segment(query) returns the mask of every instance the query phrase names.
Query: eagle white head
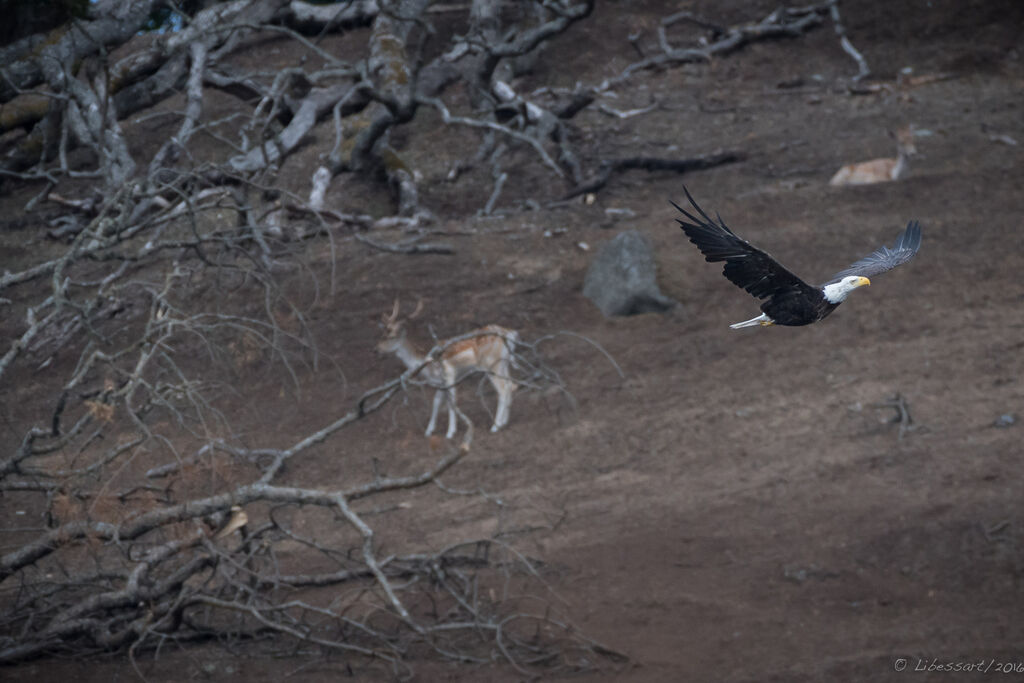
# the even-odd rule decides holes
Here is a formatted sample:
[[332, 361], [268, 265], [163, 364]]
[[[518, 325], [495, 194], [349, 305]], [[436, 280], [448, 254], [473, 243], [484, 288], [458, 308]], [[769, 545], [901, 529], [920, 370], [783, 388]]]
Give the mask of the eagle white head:
[[850, 292], [859, 287], [872, 284], [867, 277], [859, 276], [846, 276], [836, 282], [825, 285], [822, 289], [825, 299], [833, 304], [838, 304], [844, 301]]

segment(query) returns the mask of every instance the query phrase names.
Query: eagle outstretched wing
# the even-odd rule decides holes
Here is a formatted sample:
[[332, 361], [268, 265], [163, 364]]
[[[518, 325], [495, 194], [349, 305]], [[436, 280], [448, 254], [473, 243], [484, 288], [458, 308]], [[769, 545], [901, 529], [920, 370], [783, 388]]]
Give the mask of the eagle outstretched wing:
[[906, 228], [896, 241], [892, 248], [884, 246], [867, 256], [857, 261], [833, 276], [832, 280], [838, 280], [849, 275], [868, 277], [890, 270], [909, 261], [919, 250], [921, 243], [921, 229], [918, 221], [910, 221]]
[[792, 291], [808, 292], [815, 290], [784, 267], [768, 254], [735, 235], [724, 223], [719, 214], [716, 222], [703, 211], [684, 187], [687, 198], [700, 217], [695, 216], [686, 210], [671, 202], [689, 221], [676, 219], [690, 241], [698, 247], [708, 262], [726, 262], [722, 272], [732, 282], [759, 299], [763, 299]]

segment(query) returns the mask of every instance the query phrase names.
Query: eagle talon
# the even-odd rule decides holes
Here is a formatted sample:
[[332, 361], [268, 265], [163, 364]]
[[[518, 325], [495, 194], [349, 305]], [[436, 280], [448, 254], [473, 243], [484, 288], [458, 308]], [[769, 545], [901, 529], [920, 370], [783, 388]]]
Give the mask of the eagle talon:
[[760, 326], [769, 326], [774, 324], [774, 321], [769, 320], [767, 321], [762, 321], [760, 322]]

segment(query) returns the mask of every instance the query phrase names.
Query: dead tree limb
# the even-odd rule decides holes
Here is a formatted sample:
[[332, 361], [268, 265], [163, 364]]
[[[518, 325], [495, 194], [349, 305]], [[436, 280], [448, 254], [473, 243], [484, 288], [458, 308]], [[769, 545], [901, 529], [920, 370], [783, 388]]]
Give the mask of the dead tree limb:
[[[67, 64], [80, 61], [96, 53], [106, 45], [123, 43], [138, 32], [149, 17], [156, 2], [152, 0], [143, 0], [126, 4], [113, 0], [99, 0], [90, 9], [90, 17], [82, 22], [71, 22], [53, 31], [42, 41], [21, 43], [17, 47], [22, 54], [16, 56], [12, 50], [5, 56], [9, 59], [0, 70], [0, 103], [8, 102], [23, 92], [40, 84], [47, 78], [44, 72], [48, 65]], [[31, 55], [38, 43], [42, 45], [37, 58]]]
[[[754, 41], [797, 37], [823, 23], [823, 15], [828, 12], [830, 3], [795, 8], [784, 7], [777, 9], [759, 21], [726, 28], [696, 17], [691, 12], [680, 12], [663, 19], [658, 28], [658, 35], [661, 52], [629, 65], [616, 76], [605, 80], [595, 88], [597, 92], [606, 91], [627, 80], [640, 71], [672, 64], [709, 61], [712, 57], [731, 53]], [[712, 39], [699, 47], [678, 48], [669, 43], [666, 28], [682, 20], [710, 29]]]
[[583, 184], [574, 188], [564, 196], [563, 200], [589, 193], [597, 192], [605, 186], [614, 174], [633, 169], [638, 169], [652, 172], [667, 171], [683, 174], [688, 172], [707, 169], [726, 164], [739, 162], [745, 159], [745, 153], [737, 151], [724, 151], [683, 159], [672, 159], [653, 157], [634, 157], [603, 160], [595, 177]]
[[386, 243], [372, 239], [359, 233], [354, 233], [353, 238], [376, 249], [392, 253], [413, 254], [429, 253], [442, 254], [454, 254], [455, 252], [451, 245], [443, 243], [420, 243], [421, 236], [395, 243]]
[[842, 49], [856, 62], [858, 69], [858, 73], [851, 78], [854, 84], [869, 76], [871, 72], [866, 60], [863, 56], [853, 45], [849, 39], [844, 25], [842, 22], [839, 11], [839, 0], [831, 0], [828, 4], [829, 8], [830, 17], [832, 21], [834, 30], [839, 37]]

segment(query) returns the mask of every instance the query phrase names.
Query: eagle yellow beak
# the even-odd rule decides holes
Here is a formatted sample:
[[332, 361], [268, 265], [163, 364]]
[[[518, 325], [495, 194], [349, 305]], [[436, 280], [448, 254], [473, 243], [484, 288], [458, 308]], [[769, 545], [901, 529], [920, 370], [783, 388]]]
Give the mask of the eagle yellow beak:
[[870, 286], [871, 282], [870, 281], [867, 277], [860, 277], [858, 281], [858, 286], [862, 286], [866, 285]]

